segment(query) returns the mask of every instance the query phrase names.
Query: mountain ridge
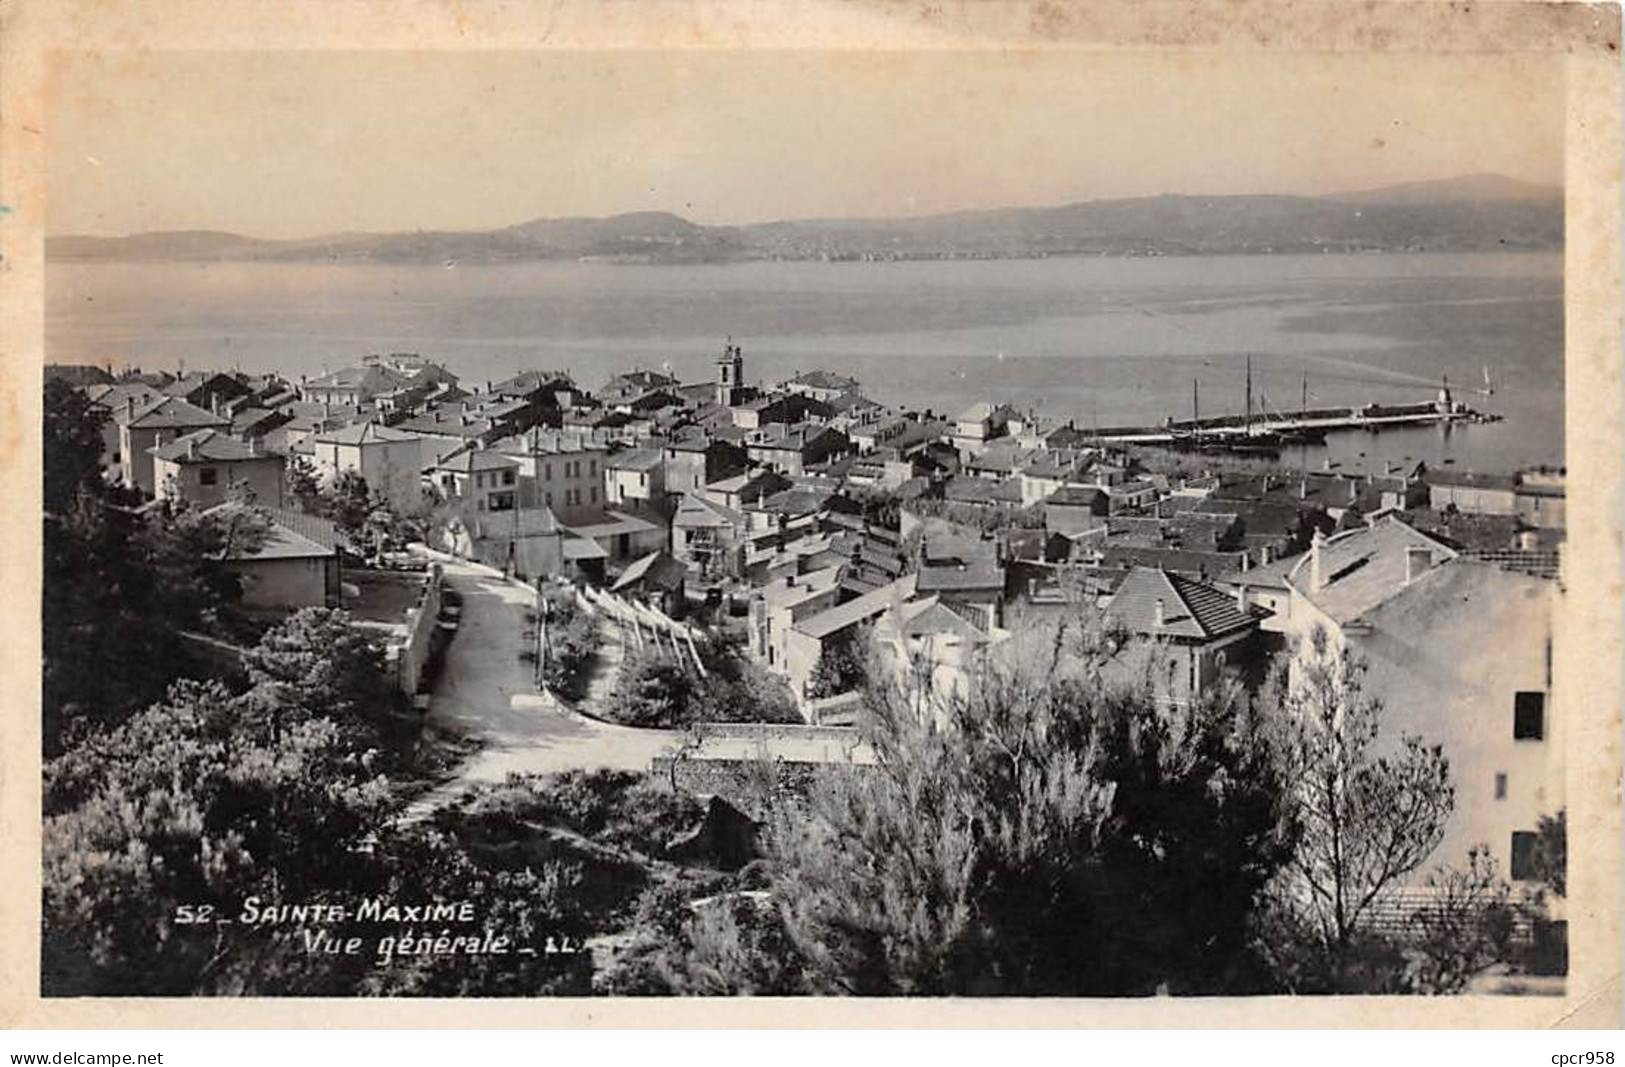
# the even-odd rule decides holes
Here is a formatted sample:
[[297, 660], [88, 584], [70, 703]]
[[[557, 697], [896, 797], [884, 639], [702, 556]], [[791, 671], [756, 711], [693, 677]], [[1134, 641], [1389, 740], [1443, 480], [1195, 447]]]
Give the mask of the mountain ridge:
[[46, 257], [54, 261], [303, 261], [410, 263], [510, 262], [561, 259], [672, 264], [764, 260], [1023, 258], [1063, 255], [1164, 255], [1294, 252], [1477, 251], [1546, 249], [1562, 247], [1563, 191], [1494, 175], [1467, 175], [1460, 178], [1408, 183], [1320, 196], [1280, 194], [1171, 194], [1078, 201], [1053, 206], [977, 209], [906, 217], [789, 219], [736, 225], [705, 225], [666, 211], [636, 211], [601, 217], [541, 217], [487, 230], [335, 234], [293, 239], [263, 239], [215, 230], [153, 231], [116, 238], [65, 234], [47, 238]]

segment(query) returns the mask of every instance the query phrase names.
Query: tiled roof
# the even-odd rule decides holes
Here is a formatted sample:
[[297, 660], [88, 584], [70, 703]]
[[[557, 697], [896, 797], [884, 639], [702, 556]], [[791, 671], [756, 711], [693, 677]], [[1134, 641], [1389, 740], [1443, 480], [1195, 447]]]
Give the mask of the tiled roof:
[[373, 443], [395, 443], [416, 440], [418, 435], [371, 422], [360, 422], [320, 433], [313, 439], [318, 443], [336, 444], [356, 446]]
[[841, 576], [840, 567], [830, 566], [810, 571], [794, 577], [794, 584], [782, 579], [762, 587], [759, 591], [766, 609], [772, 611], [790, 607], [827, 592], [839, 584]]
[[1092, 486], [1063, 485], [1046, 499], [1046, 503], [1067, 506], [1093, 506], [1107, 495], [1103, 488]]
[[594, 451], [603, 451], [605, 446], [594, 440], [589, 432], [578, 430], [561, 430], [538, 426], [519, 434], [503, 437], [492, 444], [489, 450], [509, 455], [542, 455]]
[[[335, 555], [334, 548], [319, 543], [283, 524], [266, 511], [266, 517], [271, 520], [266, 538], [261, 546], [254, 552], [236, 551], [224, 558], [235, 561], [316, 558], [323, 558]], [[244, 505], [228, 502], [208, 509], [204, 514], [218, 517]]]
[[1155, 567], [1196, 577], [1217, 578], [1240, 570], [1243, 553], [1206, 552], [1183, 549], [1121, 546], [1108, 545], [1100, 548], [1101, 566], [1117, 569], [1130, 569], [1136, 566]]
[[333, 520], [287, 508], [260, 507], [278, 524], [323, 547], [335, 549], [348, 543], [348, 539], [339, 529]]
[[815, 388], [844, 390], [856, 388], [859, 384], [856, 379], [820, 369], [801, 373], [790, 379], [791, 383]]
[[1429, 485], [1490, 490], [1511, 491], [1517, 487], [1518, 479], [1513, 475], [1493, 474], [1451, 470], [1433, 470], [1426, 476]]
[[644, 533], [661, 529], [658, 525], [632, 515], [607, 509], [570, 523], [568, 529], [581, 536], [594, 538], [624, 534]]
[[[1209, 640], [1254, 626], [1267, 612], [1252, 608], [1244, 610], [1237, 604], [1236, 597], [1199, 580], [1149, 567], [1134, 567], [1122, 582], [1105, 609], [1105, 613], [1131, 631], [1144, 636]], [[1157, 623], [1157, 604], [1162, 604], [1162, 623]]]
[[133, 399], [138, 410], [158, 399], [164, 395], [161, 391], [146, 383], [135, 381], [127, 381], [108, 385], [92, 385], [86, 391], [86, 395], [89, 400], [106, 408], [117, 415], [121, 415], [128, 409], [128, 401]]
[[612, 586], [612, 591], [619, 591], [635, 585], [644, 584], [670, 590], [678, 588], [686, 577], [687, 572], [685, 567], [663, 551], [655, 551], [631, 563]]
[[1021, 504], [1021, 492], [1019, 483], [1012, 479], [997, 481], [969, 475], [953, 476], [944, 486], [944, 496], [950, 501], [962, 503], [985, 504]]
[[628, 449], [608, 456], [605, 462], [608, 468], [619, 470], [646, 471], [654, 469], [662, 465], [663, 459], [661, 452], [654, 449]]
[[429, 436], [468, 438], [477, 437], [489, 432], [494, 426], [489, 420], [464, 414], [459, 411], [448, 412], [442, 409], [437, 409], [394, 424], [393, 428], [401, 432]]
[[481, 449], [471, 449], [447, 457], [436, 464], [432, 469], [463, 474], [502, 470], [517, 470], [519, 464], [511, 458]]
[[985, 644], [991, 641], [989, 635], [941, 603], [940, 598], [934, 597], [904, 605], [901, 610], [900, 631], [904, 637], [928, 637], [950, 635], [970, 644]]
[[46, 381], [59, 380], [75, 387], [82, 387], [107, 384], [113, 382], [113, 376], [104, 368], [86, 364], [47, 364], [44, 369], [44, 377]]
[[494, 383], [490, 392], [500, 395], [525, 396], [544, 388], [557, 389], [559, 383], [567, 383], [566, 387], [573, 387], [573, 381], [566, 372], [549, 370], [531, 370], [522, 372], [508, 379]]
[[257, 449], [216, 429], [203, 429], [147, 450], [158, 459], [182, 464], [243, 461], [261, 459], [280, 463], [280, 457]]
[[906, 600], [913, 596], [916, 583], [915, 575], [905, 575], [896, 581], [850, 601], [800, 621], [793, 627], [796, 631], [821, 640], [853, 625], [874, 618], [900, 600]]
[[701, 528], [742, 528], [748, 522], [740, 512], [689, 493], [683, 493], [672, 520], [673, 527], [696, 529]]
[[995, 559], [978, 559], [959, 563], [927, 564], [920, 566], [917, 576], [917, 587], [921, 592], [940, 591], [1003, 590], [1005, 582], [1004, 569]]
[[291, 417], [280, 411], [263, 408], [245, 408], [232, 416], [232, 432], [240, 434], [251, 432], [262, 434], [289, 421]]
[[[1339, 534], [1323, 541], [1320, 546], [1321, 585], [1316, 589], [1312, 579], [1314, 549], [1304, 555], [1288, 576], [1289, 582], [1332, 619], [1340, 623], [1352, 622], [1407, 586], [1407, 548], [1418, 547], [1429, 549], [1429, 572], [1457, 556], [1456, 551], [1390, 515], [1369, 527]], [[1425, 573], [1419, 580], [1428, 580]]]
[[304, 388], [322, 390], [343, 390], [360, 389], [373, 392], [381, 392], [402, 386], [410, 382], [411, 376], [377, 365], [342, 368], [304, 382]]
[[165, 397], [143, 408], [138, 408], [133, 418], [128, 419], [127, 424], [133, 428], [150, 429], [228, 427], [231, 421], [177, 397]]

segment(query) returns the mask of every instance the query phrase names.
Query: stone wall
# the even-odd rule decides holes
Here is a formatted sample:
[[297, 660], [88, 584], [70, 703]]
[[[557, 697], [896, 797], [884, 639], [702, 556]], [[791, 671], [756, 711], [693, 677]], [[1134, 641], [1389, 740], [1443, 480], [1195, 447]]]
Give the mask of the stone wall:
[[405, 621], [406, 635], [405, 641], [391, 649], [397, 672], [397, 681], [403, 692], [410, 696], [417, 693], [430, 652], [441, 607], [443, 579], [441, 564], [432, 562], [417, 603], [409, 610]]
[[676, 763], [675, 784], [680, 791], [699, 796], [719, 796], [754, 820], [760, 821], [767, 817], [773, 802], [803, 801], [821, 775], [846, 772], [851, 769], [838, 764], [742, 759], [692, 759], [661, 755], [652, 761], [650, 774], [654, 780], [669, 785], [673, 780], [673, 764]]

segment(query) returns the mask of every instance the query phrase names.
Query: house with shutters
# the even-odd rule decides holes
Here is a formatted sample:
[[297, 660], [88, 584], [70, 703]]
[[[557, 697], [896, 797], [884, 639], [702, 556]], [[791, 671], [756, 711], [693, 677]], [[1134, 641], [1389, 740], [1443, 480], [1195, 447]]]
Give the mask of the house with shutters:
[[1116, 655], [1117, 667], [1129, 673], [1149, 672], [1158, 697], [1177, 703], [1188, 703], [1214, 687], [1222, 678], [1255, 665], [1261, 656], [1254, 642], [1262, 621], [1270, 612], [1248, 602], [1244, 596], [1230, 594], [1205, 581], [1154, 567], [1136, 566], [1129, 570], [1104, 608], [1104, 617], [1134, 640]]
[[370, 491], [381, 497], [398, 513], [409, 513], [421, 505], [423, 498], [421, 476], [424, 457], [420, 438], [415, 434], [369, 422], [361, 422], [313, 434], [307, 439], [318, 476], [328, 483], [346, 471], [357, 473], [364, 479]]
[[517, 464], [520, 507], [546, 507], [566, 523], [599, 510], [604, 502], [605, 483], [608, 449], [589, 432], [533, 427], [523, 433], [502, 438], [491, 445], [489, 451], [513, 460]]
[[1469, 847], [1487, 844], [1502, 873], [1517, 882], [1533, 879], [1532, 851], [1540, 818], [1564, 807], [1562, 746], [1563, 700], [1552, 667], [1554, 642], [1560, 639], [1561, 582], [1469, 558], [1391, 515], [1367, 527], [1329, 537], [1318, 535], [1286, 576], [1291, 598], [1290, 621], [1300, 657], [1310, 656], [1317, 639], [1331, 649], [1347, 649], [1366, 664], [1362, 692], [1381, 702], [1379, 753], [1398, 747], [1407, 734], [1443, 747], [1458, 797], [1442, 843], [1422, 869], [1442, 863], [1464, 866]]
[[166, 499], [183, 500], [202, 507], [211, 507], [236, 497], [264, 507], [281, 508], [284, 502], [283, 456], [262, 450], [257, 439], [240, 440], [219, 429], [203, 429], [176, 439], [152, 449], [158, 496]]
[[482, 449], [474, 448], [443, 459], [428, 469], [427, 477], [446, 499], [462, 501], [476, 513], [514, 511], [518, 505], [519, 490], [518, 463], [509, 457]]
[[164, 397], [139, 408], [133, 394], [125, 397], [125, 409], [118, 419], [121, 481], [152, 497], [158, 491], [153, 449], [179, 438], [205, 429], [230, 430], [231, 420], [177, 397]]
[[664, 459], [661, 450], [650, 448], [636, 448], [624, 450], [608, 455], [605, 461], [605, 493], [607, 504], [640, 512], [657, 512], [664, 506], [666, 493]]

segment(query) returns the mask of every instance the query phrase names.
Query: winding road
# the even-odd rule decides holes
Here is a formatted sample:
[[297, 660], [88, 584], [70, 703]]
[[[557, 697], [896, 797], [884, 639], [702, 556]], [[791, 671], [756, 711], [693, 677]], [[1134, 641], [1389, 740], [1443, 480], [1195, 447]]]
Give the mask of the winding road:
[[[419, 820], [476, 783], [499, 782], [511, 774], [538, 774], [574, 769], [617, 769], [647, 771], [654, 756], [680, 743], [678, 732], [618, 726], [582, 716], [535, 685], [533, 664], [519, 658], [527, 642], [525, 612], [533, 606], [533, 594], [490, 567], [434, 553], [442, 566], [446, 584], [463, 597], [459, 631], [448, 647], [444, 667], [434, 689], [428, 721], [481, 741], [481, 748], [459, 767], [456, 777], [417, 799], [403, 816], [406, 822]], [[612, 682], [605, 671], [590, 686], [598, 692]]]

